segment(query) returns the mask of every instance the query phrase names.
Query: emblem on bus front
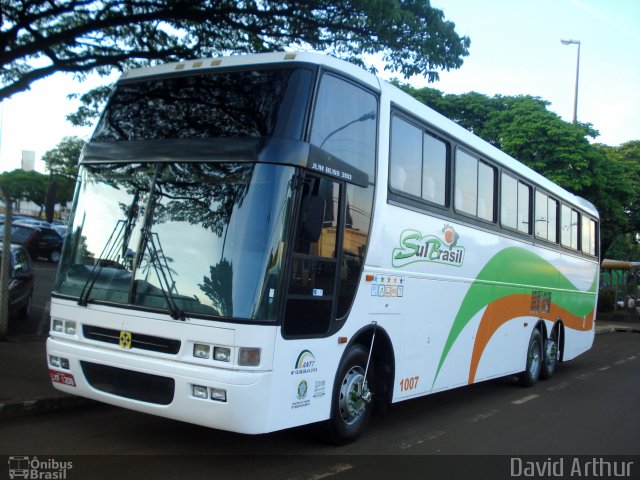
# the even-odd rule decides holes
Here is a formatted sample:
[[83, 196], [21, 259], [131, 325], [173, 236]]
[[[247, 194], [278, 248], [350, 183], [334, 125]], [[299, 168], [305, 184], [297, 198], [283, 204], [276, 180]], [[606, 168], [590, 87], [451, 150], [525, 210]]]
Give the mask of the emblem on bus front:
[[119, 337], [119, 346], [124, 349], [130, 349], [132, 345], [132, 333], [127, 331], [121, 331]]

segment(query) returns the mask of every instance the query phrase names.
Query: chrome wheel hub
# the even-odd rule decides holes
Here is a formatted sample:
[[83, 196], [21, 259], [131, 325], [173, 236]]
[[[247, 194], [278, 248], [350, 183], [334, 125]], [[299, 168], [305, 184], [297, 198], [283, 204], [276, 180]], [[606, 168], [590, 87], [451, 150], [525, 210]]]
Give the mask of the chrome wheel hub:
[[339, 393], [339, 406], [341, 417], [345, 424], [351, 425], [357, 422], [365, 412], [367, 404], [363, 398], [365, 394], [364, 389], [364, 370], [358, 366], [354, 366], [346, 374], [342, 382]]

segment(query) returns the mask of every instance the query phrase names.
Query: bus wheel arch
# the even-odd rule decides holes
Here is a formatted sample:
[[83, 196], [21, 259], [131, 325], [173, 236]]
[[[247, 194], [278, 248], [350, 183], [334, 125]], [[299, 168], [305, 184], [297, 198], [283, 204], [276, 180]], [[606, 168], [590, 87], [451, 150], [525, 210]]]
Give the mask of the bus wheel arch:
[[373, 335], [373, 328], [368, 328], [357, 333], [346, 347], [339, 364], [334, 381], [332, 393], [330, 417], [323, 425], [323, 436], [330, 442], [336, 445], [343, 445], [353, 442], [364, 432], [374, 408], [378, 409], [383, 408], [390, 402], [392, 393], [394, 362], [390, 339], [384, 330], [377, 326], [369, 366], [366, 372], [368, 389], [372, 394], [372, 399], [368, 402], [356, 397], [365, 375], [366, 365]]
[[[391, 402], [393, 394], [394, 379], [395, 373], [395, 358], [392, 343], [386, 331], [378, 325], [375, 329], [375, 339], [373, 345], [373, 350], [371, 356], [371, 363], [374, 368], [374, 384], [370, 387], [374, 395], [373, 399], [375, 410], [382, 413], [386, 412], [386, 408]], [[359, 332], [354, 336], [353, 343], [362, 345], [368, 352], [371, 347], [371, 342], [374, 329], [370, 327]]]

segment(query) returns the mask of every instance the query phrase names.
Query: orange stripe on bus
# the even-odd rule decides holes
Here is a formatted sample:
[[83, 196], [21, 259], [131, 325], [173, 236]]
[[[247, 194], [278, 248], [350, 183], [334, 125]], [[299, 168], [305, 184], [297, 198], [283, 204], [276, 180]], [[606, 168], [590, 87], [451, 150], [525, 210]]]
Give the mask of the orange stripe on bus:
[[531, 312], [532, 296], [528, 294], [515, 294], [503, 297], [488, 305], [483, 315], [477, 332], [471, 359], [468, 384], [474, 383], [478, 366], [483, 353], [490, 339], [501, 326], [512, 319], [520, 317], [533, 316], [554, 322], [560, 317], [565, 327], [580, 331], [588, 331], [592, 329], [593, 323], [594, 311], [590, 312], [584, 319], [575, 315], [553, 303], [549, 312]]

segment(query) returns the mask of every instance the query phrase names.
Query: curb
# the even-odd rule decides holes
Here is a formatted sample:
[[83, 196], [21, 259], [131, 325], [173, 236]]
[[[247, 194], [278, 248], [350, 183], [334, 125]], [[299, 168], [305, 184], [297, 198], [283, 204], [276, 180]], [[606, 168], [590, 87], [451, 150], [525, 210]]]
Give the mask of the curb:
[[640, 325], [608, 325], [604, 326], [596, 327], [596, 334], [618, 332], [640, 332]]
[[15, 401], [11, 401], [7, 403], [0, 403], [0, 420], [64, 411], [83, 407], [98, 406], [99, 402], [82, 397], [66, 395], [64, 396], [51, 396], [33, 400]]

